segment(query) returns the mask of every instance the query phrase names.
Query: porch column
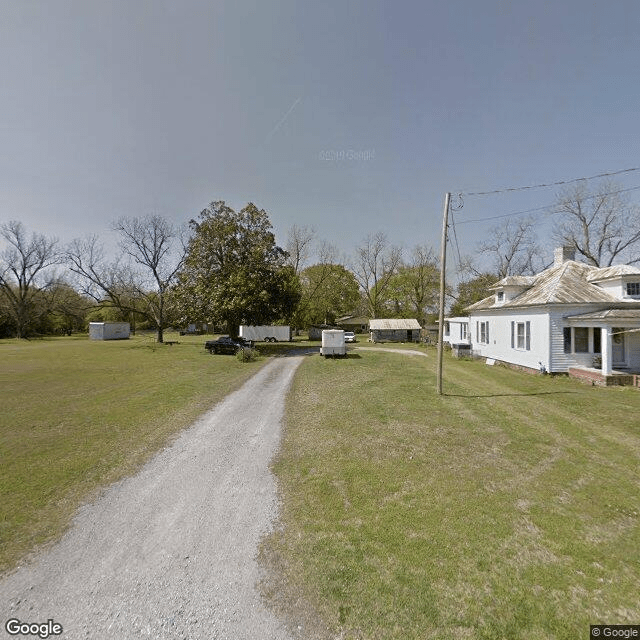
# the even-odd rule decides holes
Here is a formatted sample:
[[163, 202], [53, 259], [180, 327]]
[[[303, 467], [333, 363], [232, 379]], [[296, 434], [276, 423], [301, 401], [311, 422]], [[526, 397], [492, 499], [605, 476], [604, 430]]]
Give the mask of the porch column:
[[611, 328], [607, 326], [603, 326], [601, 330], [601, 339], [602, 375], [611, 375], [612, 371], [612, 343]]

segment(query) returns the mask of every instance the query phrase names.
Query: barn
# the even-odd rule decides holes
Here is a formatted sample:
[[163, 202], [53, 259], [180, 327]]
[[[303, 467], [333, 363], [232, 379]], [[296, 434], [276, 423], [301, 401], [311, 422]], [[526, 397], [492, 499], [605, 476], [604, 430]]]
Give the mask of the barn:
[[416, 319], [371, 319], [369, 324], [370, 328], [370, 342], [420, 342], [421, 327]]
[[127, 322], [89, 322], [89, 338], [92, 340], [112, 340], [129, 339], [130, 335], [130, 324]]

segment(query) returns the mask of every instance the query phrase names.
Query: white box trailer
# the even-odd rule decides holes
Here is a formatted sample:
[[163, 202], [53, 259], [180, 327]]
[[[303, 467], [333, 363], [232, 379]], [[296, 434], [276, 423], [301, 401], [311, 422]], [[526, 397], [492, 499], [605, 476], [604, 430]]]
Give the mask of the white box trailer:
[[321, 355], [325, 357], [339, 357], [346, 356], [346, 347], [344, 334], [344, 330], [322, 330], [322, 342], [320, 352]]
[[291, 332], [291, 328], [287, 326], [272, 325], [256, 326], [240, 325], [239, 331], [239, 335], [246, 340], [272, 342], [286, 342], [291, 341], [292, 337]]
[[127, 322], [89, 322], [89, 338], [93, 340], [110, 340], [129, 339], [130, 335], [130, 324]]

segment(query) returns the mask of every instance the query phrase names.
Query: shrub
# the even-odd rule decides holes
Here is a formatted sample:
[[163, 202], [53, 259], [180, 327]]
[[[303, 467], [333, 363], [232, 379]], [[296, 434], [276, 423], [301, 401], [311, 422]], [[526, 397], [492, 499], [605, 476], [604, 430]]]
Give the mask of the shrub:
[[245, 347], [246, 348], [239, 349], [236, 354], [236, 358], [241, 362], [252, 362], [256, 360], [259, 355], [258, 349]]

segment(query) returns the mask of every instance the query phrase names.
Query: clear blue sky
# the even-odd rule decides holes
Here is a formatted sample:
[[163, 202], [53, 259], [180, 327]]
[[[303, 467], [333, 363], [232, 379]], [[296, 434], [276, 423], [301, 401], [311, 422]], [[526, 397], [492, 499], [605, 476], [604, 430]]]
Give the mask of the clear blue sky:
[[[640, 4], [634, 0], [566, 0], [326, 1], [72, 0], [0, 0], [0, 223], [19, 218], [31, 230], [56, 235], [63, 241], [94, 232], [108, 236], [109, 223], [118, 217], [157, 213], [180, 222], [190, 219], [211, 201], [221, 199], [238, 209], [250, 200], [268, 211], [281, 244], [292, 224], [316, 226], [319, 235], [349, 254], [368, 232], [385, 231], [392, 242], [410, 247], [418, 243], [439, 247], [444, 193], [525, 185], [591, 175], [639, 166]], [[552, 203], [555, 190], [467, 199], [456, 220], [483, 218]], [[493, 222], [457, 227], [461, 251], [471, 253]], [[640, 185], [640, 171], [620, 177], [624, 186]]]

